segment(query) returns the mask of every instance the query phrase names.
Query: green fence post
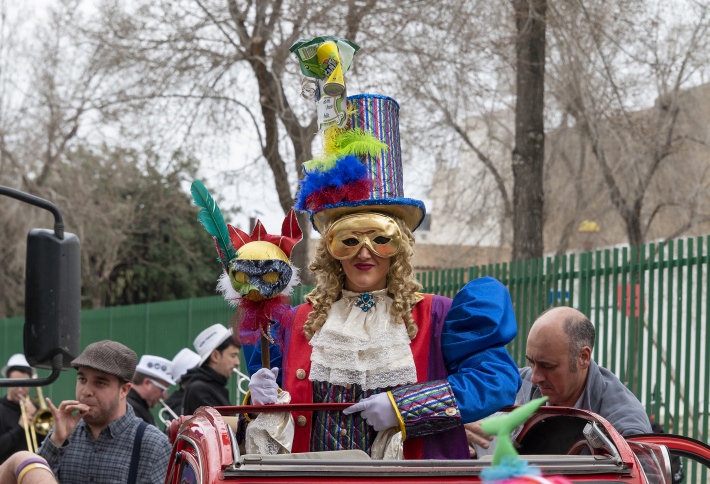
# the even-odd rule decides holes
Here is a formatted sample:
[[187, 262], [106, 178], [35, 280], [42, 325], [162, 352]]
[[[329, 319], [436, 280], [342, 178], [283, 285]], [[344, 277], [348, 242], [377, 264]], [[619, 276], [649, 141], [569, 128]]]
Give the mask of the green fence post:
[[677, 422], [674, 422], [674, 417], [671, 413], [671, 383], [674, 379], [672, 354], [673, 348], [673, 322], [674, 318], [672, 301], [674, 300], [673, 291], [673, 276], [674, 258], [675, 254], [673, 241], [668, 241], [668, 259], [666, 276], [667, 276], [666, 337], [666, 371], [665, 373], [666, 379], [665, 403], [666, 419], [669, 426], [675, 425], [675, 433], [679, 432]]
[[628, 261], [629, 275], [628, 279], [629, 284], [625, 286], [630, 288], [630, 295], [627, 293], [627, 299], [628, 335], [628, 350], [625, 363], [626, 371], [627, 387], [633, 392], [636, 385], [638, 366], [636, 363], [638, 360], [638, 353], [637, 339], [639, 335], [638, 331], [636, 311], [636, 265], [636, 261], [638, 254], [636, 247], [631, 247], [631, 256]]
[[638, 252], [637, 276], [639, 283], [639, 292], [637, 301], [638, 311], [638, 315], [636, 319], [638, 337], [638, 358], [634, 365], [638, 370], [638, 374], [636, 380], [636, 391], [634, 392], [642, 403], [645, 398], [642, 385], [643, 382], [648, 388], [648, 373], [646, 373], [644, 379], [644, 354], [645, 350], [644, 339], [647, 335], [650, 339], [650, 334], [645, 332], [645, 272], [646, 245], [640, 245]]
[[[602, 250], [597, 250], [595, 254], [595, 269], [594, 273], [595, 277], [595, 287], [594, 292], [595, 307], [593, 320], [596, 328], [596, 334], [599, 335], [602, 327], [602, 322], [600, 316], [600, 312], [602, 303], [601, 292], [601, 282], [603, 278], [602, 265]], [[599, 348], [602, 344], [600, 341], [595, 347], [594, 357], [595, 361], [599, 362]], [[604, 307], [604, 312], [607, 312], [606, 307]]]
[[[534, 284], [535, 259], [531, 259], [526, 261], [527, 264], [524, 267], [524, 271], [525, 287], [524, 292], [526, 300], [525, 304], [528, 324], [527, 326], [528, 330], [528, 335], [530, 329], [538, 315], [535, 308], [534, 291], [535, 282]], [[523, 349], [523, 358], [524, 360], [525, 349]], [[526, 336], [525, 343], [527, 340], [527, 334]], [[525, 361], [525, 365], [527, 365], [526, 359]]]
[[537, 280], [537, 271], [538, 259], [530, 259], [529, 289], [530, 309], [531, 321], [531, 325], [540, 314], [539, 309], [536, 304], [538, 287]]
[[[703, 241], [702, 237], [697, 237], [696, 266], [696, 282], [695, 297], [696, 303], [694, 324], [695, 326], [695, 345], [694, 356], [696, 361], [701, 362], [700, 355], [703, 354], [707, 355], [707, 348], [701, 353], [702, 331], [702, 293], [703, 271], [702, 272]], [[702, 390], [700, 374], [703, 365], [699, 364], [694, 367], [694, 395], [693, 406], [694, 410], [693, 419], [693, 437], [697, 439], [704, 438], [707, 443], [707, 438], [705, 431], [701, 432], [699, 427], [701, 410], [700, 398], [700, 394]], [[709, 365], [705, 364], [703, 370], [707, 373]]]
[[[691, 409], [690, 402], [690, 395], [692, 391], [693, 395], [697, 390], [690, 387], [690, 374], [693, 369], [691, 366], [691, 354], [692, 348], [691, 337], [693, 325], [692, 307], [693, 274], [691, 261], [694, 255], [694, 242], [692, 238], [687, 238], [688, 250], [685, 264], [686, 280], [686, 300], [684, 334], [685, 359], [684, 384], [685, 395], [683, 403], [684, 410], [683, 415], [683, 435], [692, 437], [694, 430], [692, 432], [689, 426], [690, 422], [690, 413]], [[698, 408], [693, 408], [692, 411], [697, 412]]]
[[537, 306], [537, 315], [541, 314], [546, 308], [545, 304], [546, 288], [546, 278], [544, 272], [544, 264], [545, 266], [544, 258], [537, 258], [537, 270], [536, 283], [537, 299], [538, 297], [536, 308]]
[[[710, 369], [706, 361], [704, 368], [704, 392], [703, 400], [705, 403], [705, 410], [703, 418], [703, 442], [710, 442], [710, 435], [709, 437], [710, 428], [708, 403], [710, 398]], [[706, 239], [706, 247], [708, 247], [708, 255], [704, 256], [705, 278], [705, 286], [706, 290], [705, 299], [706, 303], [705, 308], [705, 322], [710, 321], [710, 235]], [[705, 333], [705, 351], [706, 359], [710, 348], [710, 331], [706, 326]], [[701, 482], [707, 482], [707, 471], [704, 465], [701, 472]]]
[[[665, 257], [666, 252], [668, 249], [666, 244], [659, 242], [658, 247], [658, 284], [657, 297], [658, 301], [657, 306], [657, 348], [659, 363], [656, 372], [656, 381], [661, 385], [658, 398], [661, 400], [661, 395], [665, 395], [665, 398], [668, 398], [667, 390], [663, 384], [662, 374], [666, 375], [666, 381], [670, 378], [668, 371], [668, 359], [662, 360], [666, 355], [667, 341], [664, 347], [664, 318], [666, 315], [664, 309], [664, 296], [666, 296], [664, 289], [667, 275]], [[665, 432], [668, 432], [668, 412], [666, 408], [665, 413], [666, 413], [663, 424]], [[663, 373], [663, 364], [665, 364], [666, 371]], [[660, 407], [659, 409], [659, 419], [660, 417]]]
[[525, 366], [523, 362], [523, 355], [527, 333], [525, 318], [522, 309], [522, 301], [521, 297], [522, 286], [521, 282], [522, 276], [522, 261], [519, 260], [514, 262], [515, 266], [514, 289], [514, 308], [516, 315], [516, 319], [519, 330], [516, 338], [515, 338], [517, 346], [516, 355], [515, 359], [519, 367]]
[[577, 262], [579, 259], [576, 254], [570, 254], [568, 260], [569, 262], [567, 274], [567, 289], [564, 294], [567, 299], [566, 305], [570, 307], [574, 307], [578, 305], [575, 287], [579, 273], [577, 270]]
[[622, 270], [621, 275], [622, 279], [621, 286], [621, 299], [619, 307], [621, 321], [620, 326], [619, 364], [620, 368], [619, 375], [622, 382], [628, 387], [628, 379], [626, 361], [628, 359], [627, 344], [627, 320], [630, 309], [628, 297], [628, 253], [628, 248], [624, 247], [622, 250]]
[[681, 238], [677, 245], [677, 256], [675, 265], [677, 268], [677, 285], [676, 294], [678, 299], [676, 305], [675, 332], [675, 366], [674, 373], [675, 389], [674, 408], [677, 433], [682, 435], [685, 430], [682, 428], [681, 413], [685, 409], [681, 407], [681, 401], [684, 397], [682, 388], [681, 369], [682, 353], [681, 355], [682, 341], [682, 336], [679, 332], [683, 319], [683, 307], [682, 303], [683, 291], [683, 281], [682, 272], [684, 253], [684, 244]]
[[[649, 244], [649, 251], [648, 260], [646, 265], [648, 272], [648, 292], [649, 296], [648, 307], [647, 330], [647, 341], [646, 388], [649, 390], [656, 387], [658, 381], [654, 381], [654, 364], [657, 364], [657, 360], [660, 354], [659, 352], [655, 352], [655, 359], [653, 350], [655, 337], [654, 310], [654, 300], [655, 278], [654, 266], [655, 252], [655, 243]], [[647, 394], [646, 405], [646, 410], [657, 422], [658, 416], [654, 407], [650, 402], [653, 400], [652, 395]]]

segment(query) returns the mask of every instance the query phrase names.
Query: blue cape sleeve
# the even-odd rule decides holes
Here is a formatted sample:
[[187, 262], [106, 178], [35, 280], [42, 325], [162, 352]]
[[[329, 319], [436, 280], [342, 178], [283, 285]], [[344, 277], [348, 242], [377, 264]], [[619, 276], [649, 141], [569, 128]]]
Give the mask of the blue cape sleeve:
[[445, 321], [441, 337], [442, 352], [449, 375], [447, 379], [454, 393], [463, 423], [475, 421], [488, 416], [504, 406], [514, 404], [521, 381], [517, 366], [505, 347], [517, 334], [517, 325], [511, 299], [507, 288], [496, 279], [485, 277], [470, 282], [455, 296]]

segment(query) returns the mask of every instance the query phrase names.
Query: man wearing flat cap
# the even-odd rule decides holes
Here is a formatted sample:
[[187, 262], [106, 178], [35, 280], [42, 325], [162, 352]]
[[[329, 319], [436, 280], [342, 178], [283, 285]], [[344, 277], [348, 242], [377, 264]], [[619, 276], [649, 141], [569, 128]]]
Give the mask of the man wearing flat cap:
[[89, 345], [71, 364], [77, 371], [76, 400], [64, 400], [57, 408], [48, 397], [47, 402], [53, 411], [55, 425], [38, 452], [48, 463], [58, 480], [64, 484], [99, 482], [164, 483], [171, 449], [168, 438], [155, 427], [147, 424], [135, 416], [133, 409], [126, 401], [137, 364], [137, 354], [120, 343], [104, 340]]

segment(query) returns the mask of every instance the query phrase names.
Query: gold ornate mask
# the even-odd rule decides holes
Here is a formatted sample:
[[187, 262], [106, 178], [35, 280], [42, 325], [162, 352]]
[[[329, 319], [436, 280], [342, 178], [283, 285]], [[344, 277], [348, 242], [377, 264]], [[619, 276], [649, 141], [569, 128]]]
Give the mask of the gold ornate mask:
[[382, 214], [366, 212], [354, 214], [343, 217], [332, 225], [327, 234], [328, 240], [327, 250], [336, 260], [347, 260], [357, 255], [364, 245], [373, 253], [379, 257], [388, 258], [397, 254], [401, 246], [401, 232], [396, 222], [390, 217]]

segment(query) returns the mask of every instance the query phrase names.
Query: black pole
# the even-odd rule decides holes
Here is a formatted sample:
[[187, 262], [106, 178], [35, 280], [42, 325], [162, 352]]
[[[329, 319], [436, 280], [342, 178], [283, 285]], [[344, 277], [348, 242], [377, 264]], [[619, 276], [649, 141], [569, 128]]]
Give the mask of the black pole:
[[0, 195], [4, 195], [47, 210], [53, 213], [55, 219], [54, 230], [55, 236], [61, 240], [64, 239], [64, 227], [62, 215], [57, 206], [46, 200], [20, 191], [15, 189], [3, 186], [0, 186]]
[[57, 380], [62, 370], [63, 354], [57, 354], [52, 357], [52, 371], [49, 376], [42, 378], [16, 379], [0, 379], [0, 387], [37, 387], [49, 385]]

